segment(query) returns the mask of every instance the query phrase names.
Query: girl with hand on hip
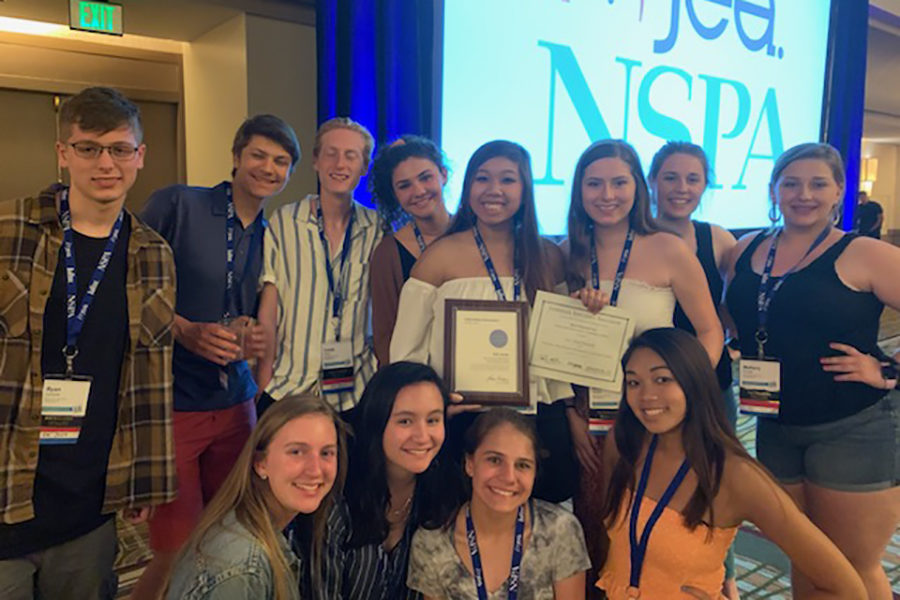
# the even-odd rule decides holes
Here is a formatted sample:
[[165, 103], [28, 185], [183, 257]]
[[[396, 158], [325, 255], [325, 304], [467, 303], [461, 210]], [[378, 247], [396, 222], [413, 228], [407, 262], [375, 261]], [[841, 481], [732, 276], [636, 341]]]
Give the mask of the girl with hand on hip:
[[[776, 161], [770, 181], [772, 229], [742, 237], [733, 253], [726, 299], [740, 339], [741, 368], [749, 380], [742, 382], [741, 411], [757, 414], [757, 455], [814, 523], [837, 545], [861, 576], [871, 599], [889, 599], [893, 594], [880, 560], [900, 519], [900, 465], [898, 459], [897, 357], [886, 357], [877, 345], [880, 317], [885, 305], [900, 310], [900, 249], [879, 240], [847, 234], [833, 226], [840, 214], [846, 184], [843, 162], [837, 151], [827, 144], [807, 143], [788, 149]], [[806, 597], [811, 584], [802, 568], [791, 577], [795, 597]], [[753, 371], [769, 374], [765, 380], [749, 381]]]

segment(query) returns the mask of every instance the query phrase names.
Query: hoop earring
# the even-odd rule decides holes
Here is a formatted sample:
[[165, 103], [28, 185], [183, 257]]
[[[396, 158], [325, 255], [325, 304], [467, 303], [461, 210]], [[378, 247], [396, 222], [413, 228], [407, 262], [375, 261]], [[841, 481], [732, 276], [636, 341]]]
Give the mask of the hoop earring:
[[770, 205], [768, 216], [770, 221], [773, 226], [780, 220], [782, 216], [778, 208], [777, 204], [773, 201]]
[[836, 227], [840, 225], [842, 213], [842, 202], [837, 202], [831, 210], [831, 221], [832, 225]]

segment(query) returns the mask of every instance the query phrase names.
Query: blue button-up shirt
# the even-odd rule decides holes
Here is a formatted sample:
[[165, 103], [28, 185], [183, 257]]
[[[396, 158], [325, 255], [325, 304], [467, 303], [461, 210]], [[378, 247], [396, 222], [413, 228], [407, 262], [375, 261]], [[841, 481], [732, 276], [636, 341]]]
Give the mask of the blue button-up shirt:
[[[150, 197], [141, 215], [142, 220], [162, 235], [172, 248], [175, 258], [177, 277], [176, 313], [188, 320], [199, 322], [218, 322], [226, 313], [226, 222], [229, 182], [224, 182], [212, 188], [177, 185], [159, 190]], [[174, 352], [174, 409], [180, 411], [201, 411], [222, 409], [244, 402], [256, 394], [257, 388], [246, 360], [233, 362], [225, 369], [191, 352], [176, 342]], [[240, 315], [255, 316], [258, 308], [258, 282], [262, 264], [262, 241], [266, 222], [261, 213], [246, 229], [236, 218], [234, 270], [234, 302]]]

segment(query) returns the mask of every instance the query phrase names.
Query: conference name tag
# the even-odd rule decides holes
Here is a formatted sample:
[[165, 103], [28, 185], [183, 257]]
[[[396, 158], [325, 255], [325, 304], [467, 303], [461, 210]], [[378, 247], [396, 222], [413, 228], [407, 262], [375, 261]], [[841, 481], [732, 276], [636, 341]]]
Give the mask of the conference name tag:
[[744, 414], [769, 417], [778, 416], [780, 407], [781, 379], [781, 362], [776, 359], [753, 359], [741, 358], [740, 363], [739, 385], [740, 389], [740, 411]]
[[320, 381], [322, 393], [333, 394], [354, 390], [354, 374], [352, 344], [346, 340], [339, 342], [325, 342], [322, 347], [322, 372]]
[[53, 444], [76, 444], [79, 438], [83, 419], [85, 415], [91, 386], [91, 380], [87, 378], [70, 379], [53, 377], [49, 377], [44, 380], [42, 395], [41, 422], [40, 431], [40, 444], [48, 445]]
[[622, 398], [622, 394], [621, 390], [614, 391], [595, 387], [589, 387], [589, 407], [592, 409], [613, 411], [614, 412], [619, 408]]

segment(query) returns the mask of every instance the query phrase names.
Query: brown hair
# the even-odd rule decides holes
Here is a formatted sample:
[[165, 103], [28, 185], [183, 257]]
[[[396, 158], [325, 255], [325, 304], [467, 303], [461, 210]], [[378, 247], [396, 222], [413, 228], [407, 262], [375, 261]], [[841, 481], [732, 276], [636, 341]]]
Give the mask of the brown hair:
[[277, 116], [269, 114], [260, 114], [246, 119], [237, 130], [233, 141], [232, 152], [235, 157], [239, 157], [254, 135], [265, 137], [279, 145], [291, 156], [291, 167], [289, 171], [293, 172], [301, 158], [301, 149], [295, 133], [289, 124]]
[[483, 441], [493, 430], [502, 425], [508, 424], [528, 438], [532, 444], [536, 463], [540, 453], [540, 444], [534, 425], [519, 413], [506, 407], [496, 407], [480, 414], [466, 432], [464, 439], [464, 450], [466, 455], [472, 456]]
[[[681, 437], [687, 461], [697, 476], [697, 487], [681, 514], [686, 527], [692, 531], [702, 524], [709, 526], [707, 533], [711, 537], [714, 520], [713, 501], [719, 492], [727, 456], [731, 455], [747, 461], [769, 477], [773, 486], [777, 485], [765, 469], [750, 457], [735, 435], [725, 415], [721, 394], [714, 370], [704, 349], [695, 336], [677, 328], [656, 328], [645, 331], [633, 339], [621, 361], [623, 371], [636, 350], [646, 348], [656, 353], [664, 362], [683, 391], [686, 402], [686, 411], [681, 427]], [[623, 502], [630, 508], [636, 486], [637, 467], [644, 444], [651, 435], [637, 417], [627, 401], [627, 393], [623, 390], [620, 408], [617, 414], [613, 433], [619, 457], [612, 470], [601, 515], [606, 520], [616, 517]], [[703, 521], [708, 512], [709, 522]]]
[[577, 162], [573, 179], [568, 217], [568, 235], [570, 258], [567, 264], [567, 279], [571, 289], [584, 287], [586, 279], [585, 275], [590, 261], [590, 237], [593, 233], [593, 222], [583, 207], [582, 186], [586, 169], [595, 161], [606, 158], [618, 158], [627, 164], [635, 183], [635, 195], [633, 205], [628, 216], [630, 227], [638, 235], [647, 235], [667, 230], [659, 225], [651, 214], [649, 192], [639, 157], [633, 147], [623, 140], [602, 140], [592, 144], [582, 154]]
[[130, 127], [139, 145], [143, 137], [140, 109], [119, 91], [108, 87], [91, 87], [83, 90], [63, 103], [59, 112], [59, 141], [67, 141], [72, 134], [72, 128], [76, 125], [83, 131], [106, 133], [124, 126]]
[[710, 166], [708, 158], [702, 147], [693, 143], [684, 141], [669, 141], [659, 149], [654, 156], [651, 162], [647, 177], [648, 181], [655, 181], [665, 161], [671, 156], [677, 154], [685, 154], [694, 157], [700, 162], [704, 176], [704, 187], [708, 187], [712, 178]]

